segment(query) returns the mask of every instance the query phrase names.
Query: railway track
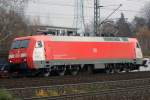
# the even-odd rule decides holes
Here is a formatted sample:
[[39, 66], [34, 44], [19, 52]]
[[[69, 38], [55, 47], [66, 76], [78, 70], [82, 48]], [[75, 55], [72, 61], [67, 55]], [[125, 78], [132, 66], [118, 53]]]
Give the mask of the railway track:
[[30, 98], [26, 98], [23, 100], [149, 100], [150, 89], [150, 85], [147, 85], [145, 86], [132, 87], [124, 88], [112, 89], [104, 91], [95, 92], [85, 93], [70, 95], [57, 96], [53, 97], [44, 97]]
[[[150, 78], [145, 78], [147, 79], [138, 79], [114, 81], [100, 82], [85, 83], [73, 84], [59, 85], [49, 86], [31, 87], [21, 88], [5, 89], [14, 95], [15, 96], [17, 96], [26, 100], [36, 99], [41, 98], [57, 98], [66, 97], [71, 95], [72, 96], [76, 95], [78, 96], [82, 94], [98, 93], [105, 92], [105, 93], [115, 91], [118, 93], [120, 93], [119, 91], [123, 90], [123, 91], [127, 92], [126, 91], [131, 89], [131, 91], [133, 87], [134, 91], [135, 91], [136, 87], [138, 90], [139, 86], [140, 88], [149, 89], [149, 93], [150, 91]], [[149, 88], [146, 87], [148, 86]], [[64, 100], [66, 100], [65, 98]]]
[[124, 80], [132, 79], [149, 78], [150, 78], [150, 72], [136, 72], [132, 73], [128, 73], [114, 74], [107, 75], [105, 74], [101, 74], [87, 75], [70, 76], [56, 77], [39, 78], [27, 78], [11, 79], [0, 79], [0, 88], [4, 88], [8, 89], [13, 88], [18, 88], [31, 87], [36, 86], [34, 87], [43, 86], [57, 85], [68, 84], [85, 83], [93, 82], [106, 81]]

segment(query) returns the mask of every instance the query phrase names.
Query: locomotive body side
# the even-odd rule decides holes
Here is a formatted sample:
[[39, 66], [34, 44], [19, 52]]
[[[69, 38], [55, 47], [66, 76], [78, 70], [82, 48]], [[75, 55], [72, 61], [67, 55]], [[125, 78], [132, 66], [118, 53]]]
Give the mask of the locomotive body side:
[[[103, 64], [120, 63], [138, 63], [140, 64], [142, 62], [137, 62], [135, 61], [140, 60], [142, 61], [142, 55], [141, 57], [137, 59], [136, 56], [136, 46], [135, 44], [137, 43], [136, 39], [132, 39], [130, 40], [129, 42], [128, 38], [117, 38], [113, 40], [114, 36], [113, 38], [93, 37], [79, 37], [53, 36], [54, 37], [50, 37], [50, 41], [47, 41], [45, 44], [46, 52], [46, 60], [52, 65], [58, 65], [69, 64], [67, 65], [74, 64], [95, 64], [99, 63]], [[133, 40], [135, 40], [134, 42], [132, 41], [130, 41]], [[141, 53], [140, 53], [141, 55], [143, 54]]]
[[119, 41], [120, 42], [114, 41], [109, 42], [101, 41], [89, 41], [87, 42], [83, 40], [79, 41], [57, 41], [53, 40], [46, 43], [45, 42], [46, 50], [46, 56], [47, 60], [52, 61], [85, 61], [85, 63], [89, 62], [94, 61], [98, 62], [99, 61], [102, 63], [104, 63], [100, 61], [107, 61], [107, 63], [113, 63], [114, 61], [119, 63], [119, 60], [123, 62], [126, 60], [131, 61], [134, 59], [135, 59], [135, 55], [134, 46], [133, 47], [132, 43]]

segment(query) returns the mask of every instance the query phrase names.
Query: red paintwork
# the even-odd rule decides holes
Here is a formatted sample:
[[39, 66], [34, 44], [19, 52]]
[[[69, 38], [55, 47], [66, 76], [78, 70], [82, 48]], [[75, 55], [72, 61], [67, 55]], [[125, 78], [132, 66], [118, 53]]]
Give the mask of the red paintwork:
[[28, 68], [30, 69], [34, 69], [33, 62], [33, 58], [32, 60], [33, 55], [33, 51], [37, 40], [39, 41], [40, 40], [44, 41], [45, 49], [46, 55], [45, 53], [46, 59], [46, 61], [53, 60], [95, 60], [106, 59], [110, 60], [115, 59], [136, 59], [135, 46], [137, 40], [133, 38], [134, 39], [129, 39], [129, 42], [107, 42], [82, 42], [72, 41], [68, 42], [62, 41], [51, 41], [51, 36], [39, 35], [36, 36], [29, 36], [25, 37], [17, 38], [14, 40], [29, 39], [30, 41], [30, 42], [27, 49], [19, 49], [11, 50], [10, 49], [9, 54], [14, 54], [15, 56], [18, 52], [19, 55], [18, 58], [12, 58], [8, 60], [13, 62], [11, 63], [21, 63], [23, 62], [21, 57], [20, 56], [21, 53], [27, 53], [27, 60]]
[[[46, 48], [49, 48], [47, 49], [46, 50], [46, 58], [49, 60], [53, 60], [51, 59], [58, 60], [67, 59], [78, 60], [82, 60], [99, 59], [119, 59], [123, 58], [130, 59], [134, 59], [135, 57], [135, 53], [134, 49], [133, 44], [128, 42], [129, 43], [113, 42], [49, 42], [45, 43]], [[93, 49], [97, 49], [96, 48], [98, 49], [94, 51]], [[63, 55], [62, 56], [58, 56], [59, 55]], [[56, 56], [54, 55], [58, 55]]]

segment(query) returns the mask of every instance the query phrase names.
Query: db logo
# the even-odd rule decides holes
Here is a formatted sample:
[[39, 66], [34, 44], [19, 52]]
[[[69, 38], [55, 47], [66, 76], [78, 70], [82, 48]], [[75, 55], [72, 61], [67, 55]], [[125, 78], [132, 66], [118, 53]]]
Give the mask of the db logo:
[[93, 53], [97, 53], [98, 52], [97, 48], [93, 48]]

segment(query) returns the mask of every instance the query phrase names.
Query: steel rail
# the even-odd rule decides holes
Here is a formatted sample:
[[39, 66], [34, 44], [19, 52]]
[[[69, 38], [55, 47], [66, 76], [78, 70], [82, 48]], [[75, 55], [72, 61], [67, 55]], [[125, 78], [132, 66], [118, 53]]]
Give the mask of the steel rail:
[[130, 79], [142, 78], [146, 78], [150, 77], [150, 76], [149, 72], [136, 72], [134, 73], [125, 73], [109, 75], [103, 74], [89, 75], [83, 76], [85, 75], [81, 76], [82, 75], [76, 76], [72, 76], [56, 77], [40, 78], [27, 78], [23, 79], [25, 78], [17, 79], [0, 79], [0, 87], [3, 88], [15, 88], [26, 87], [39, 86], [56, 85], [66, 84], [79, 83], [83, 83], [103, 81], [117, 80]]
[[[146, 79], [142, 79], [126, 80], [115, 81], [99, 82], [86, 83], [72, 84], [59, 85], [51, 86], [46, 86], [32, 87], [18, 88], [8, 89], [4, 89], [6, 90], [17, 96], [22, 97], [20, 98], [24, 98], [28, 97], [31, 98], [35, 98], [37, 97], [36, 93], [37, 91], [41, 91], [41, 90], [45, 92], [46, 93], [48, 93], [50, 91], [58, 93], [57, 95], [61, 96], [64, 95], [68, 95], [84, 93], [88, 92], [97, 91], [97, 92], [110, 90], [115, 89], [119, 89], [121, 88], [132, 87], [145, 85], [149, 85], [150, 83], [150, 78], [144, 78]], [[68, 93], [64, 93], [67, 91], [69, 90], [72, 91]], [[85, 91], [83, 93], [83, 90], [87, 90]]]
[[[112, 96], [114, 93], [118, 98], [118, 96], [122, 95], [126, 96], [124, 95], [128, 94], [126, 95], [130, 94], [130, 95], [136, 92], [138, 92], [138, 94], [142, 94], [143, 96], [143, 93], [149, 94], [150, 92], [150, 85], [146, 85], [144, 86], [137, 86], [133, 87], [121, 88], [113, 89], [102, 91], [94, 92], [82, 93], [78, 94], [66, 95], [59, 96], [49, 97], [40, 97], [28, 98], [24, 98], [24, 100], [36, 100], [34, 99], [39, 100], [75, 100], [76, 97], [76, 99], [78, 98], [93, 97], [91, 98], [97, 97], [95, 98], [106, 96]], [[101, 98], [97, 99], [99, 100]]]

